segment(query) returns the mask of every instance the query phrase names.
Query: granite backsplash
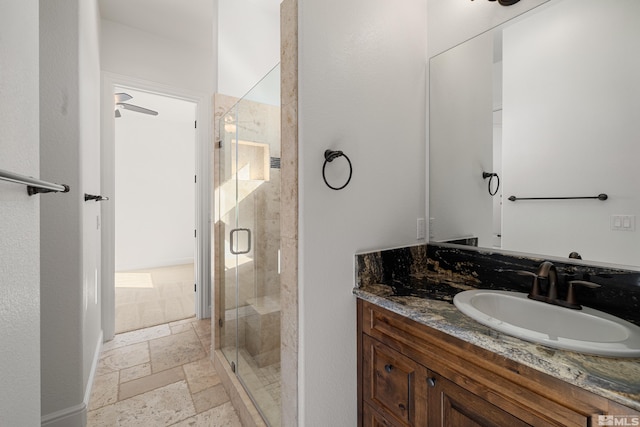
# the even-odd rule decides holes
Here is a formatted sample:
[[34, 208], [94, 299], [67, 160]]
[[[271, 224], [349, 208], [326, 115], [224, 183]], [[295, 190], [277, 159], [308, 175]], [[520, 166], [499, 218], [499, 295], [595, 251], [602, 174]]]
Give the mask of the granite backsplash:
[[[454, 295], [463, 290], [475, 288], [529, 292], [533, 281], [530, 277], [519, 275], [518, 271], [536, 272], [540, 263], [547, 259], [542, 258], [504, 254], [485, 249], [469, 248], [448, 244], [426, 244], [360, 254], [356, 255], [356, 286], [382, 284], [390, 286], [396, 296], [415, 296], [452, 302]], [[564, 298], [568, 280], [586, 280], [602, 286], [595, 289], [578, 288], [578, 301], [583, 305], [612, 314], [640, 326], [640, 271], [604, 266], [589, 265], [587, 261], [566, 262], [553, 258], [558, 273], [559, 297]]]

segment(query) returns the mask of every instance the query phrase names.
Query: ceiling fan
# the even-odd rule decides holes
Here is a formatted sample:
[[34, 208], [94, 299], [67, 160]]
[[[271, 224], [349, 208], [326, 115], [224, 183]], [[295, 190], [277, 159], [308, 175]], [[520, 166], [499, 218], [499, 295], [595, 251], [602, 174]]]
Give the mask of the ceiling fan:
[[131, 104], [125, 103], [133, 97], [126, 93], [117, 93], [114, 95], [115, 101], [115, 117], [117, 118], [121, 117], [120, 109], [124, 109], [140, 113], [156, 116], [159, 115], [157, 111], [152, 110]]

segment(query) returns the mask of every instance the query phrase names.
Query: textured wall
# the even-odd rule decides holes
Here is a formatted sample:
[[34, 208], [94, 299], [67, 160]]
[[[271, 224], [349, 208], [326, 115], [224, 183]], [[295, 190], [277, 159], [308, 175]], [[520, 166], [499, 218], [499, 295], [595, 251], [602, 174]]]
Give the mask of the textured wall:
[[[0, 181], [0, 343], [0, 376], [3, 384], [0, 390], [0, 425], [13, 426], [34, 426], [40, 424], [40, 284], [39, 209], [41, 196], [27, 196], [26, 186]], [[0, 94], [0, 169], [35, 177], [40, 177], [39, 167], [38, 38], [38, 0], [19, 1], [0, 0], [0, 31]]]

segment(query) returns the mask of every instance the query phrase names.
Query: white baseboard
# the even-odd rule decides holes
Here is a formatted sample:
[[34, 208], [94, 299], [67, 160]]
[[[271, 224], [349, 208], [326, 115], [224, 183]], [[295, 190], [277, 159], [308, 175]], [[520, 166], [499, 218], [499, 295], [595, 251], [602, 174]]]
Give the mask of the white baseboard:
[[83, 403], [43, 416], [41, 420], [41, 427], [85, 427], [87, 422], [87, 406], [83, 401]]
[[87, 423], [87, 414], [92, 387], [93, 385], [98, 362], [101, 353], [103, 338], [103, 333], [101, 330], [97, 342], [95, 349], [91, 368], [84, 395], [83, 402], [77, 405], [60, 410], [53, 413], [42, 416], [41, 423], [41, 427], [85, 427]]

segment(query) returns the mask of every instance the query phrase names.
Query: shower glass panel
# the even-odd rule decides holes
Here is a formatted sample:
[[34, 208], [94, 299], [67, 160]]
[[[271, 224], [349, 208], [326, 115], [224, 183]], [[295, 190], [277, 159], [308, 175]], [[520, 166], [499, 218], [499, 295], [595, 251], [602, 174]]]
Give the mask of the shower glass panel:
[[280, 69], [277, 65], [249, 92], [221, 117], [219, 125], [221, 144], [218, 159], [218, 185], [216, 199], [218, 206], [216, 232], [220, 234], [218, 241], [220, 258], [217, 263], [219, 281], [216, 285], [223, 318], [220, 329], [222, 351], [269, 426], [280, 426], [280, 290], [279, 267], [280, 240]]

